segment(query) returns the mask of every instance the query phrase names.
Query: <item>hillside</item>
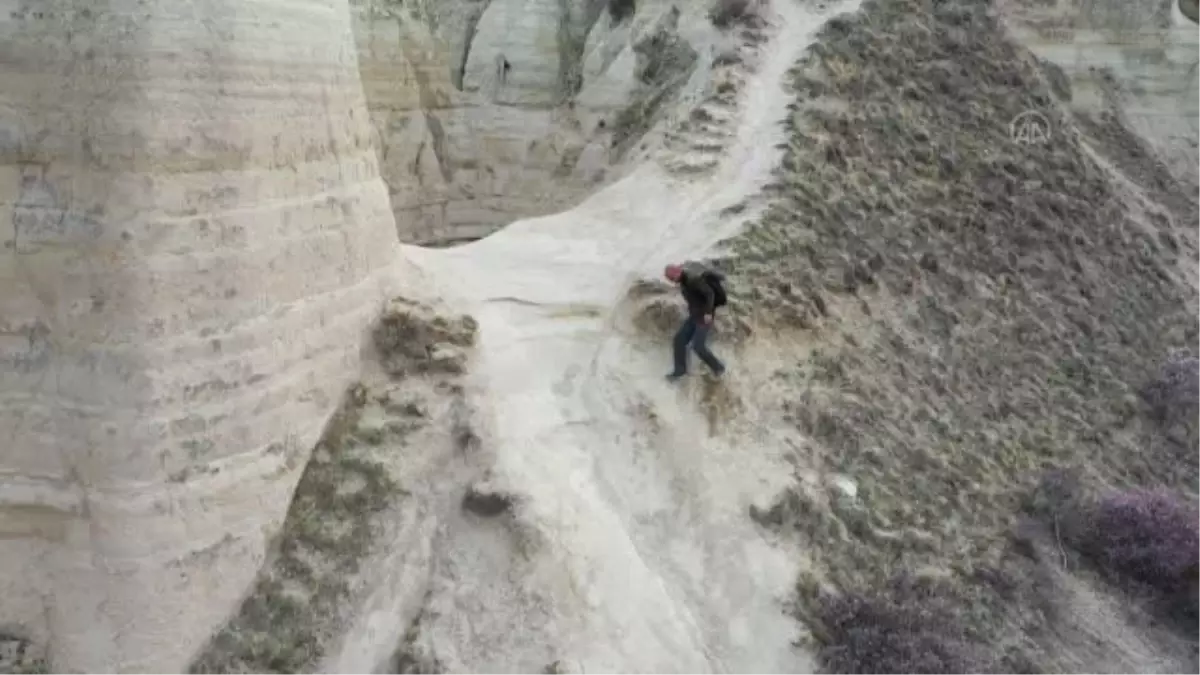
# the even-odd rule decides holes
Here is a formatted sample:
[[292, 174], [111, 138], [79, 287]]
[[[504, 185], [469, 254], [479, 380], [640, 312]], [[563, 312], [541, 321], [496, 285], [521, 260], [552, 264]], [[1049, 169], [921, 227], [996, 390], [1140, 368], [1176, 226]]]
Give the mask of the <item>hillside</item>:
[[[1194, 496], [1197, 488], [1195, 401], [1190, 402], [1188, 429], [1164, 432], [1138, 394], [1177, 349], [1194, 356], [1196, 340], [1196, 185], [1171, 176], [1116, 105], [1094, 114], [1071, 111], [1072, 91], [1061, 70], [1019, 49], [980, 3], [868, 3], [859, 17], [827, 25], [812, 56], [793, 72], [801, 104], [789, 123], [791, 142], [779, 175], [779, 200], [761, 221], [727, 243], [735, 287], [747, 290], [744, 306], [757, 335], [793, 336], [800, 353], [771, 366], [776, 392], [754, 404], [762, 423], [785, 425], [809, 440], [797, 461], [797, 486], [755, 517], [772, 529], [801, 535], [813, 565], [801, 581], [801, 613], [813, 612], [822, 585], [865, 594], [903, 572], [949, 584], [974, 616], [957, 620], [1009, 650], [1000, 663], [947, 660], [940, 668], [1040, 670], [1195, 668], [1195, 642], [1156, 652], [1098, 646], [1078, 657], [1050, 634], [1061, 628], [1034, 606], [1066, 582], [1032, 589], [1029, 559], [1015, 556], [1012, 538], [1028, 495], [1049, 472], [1074, 469], [1102, 487], [1167, 486]], [[1027, 110], [1045, 111], [1054, 133], [1045, 145], [1012, 143], [1008, 122]], [[820, 489], [834, 475], [857, 485], [854, 499]]]

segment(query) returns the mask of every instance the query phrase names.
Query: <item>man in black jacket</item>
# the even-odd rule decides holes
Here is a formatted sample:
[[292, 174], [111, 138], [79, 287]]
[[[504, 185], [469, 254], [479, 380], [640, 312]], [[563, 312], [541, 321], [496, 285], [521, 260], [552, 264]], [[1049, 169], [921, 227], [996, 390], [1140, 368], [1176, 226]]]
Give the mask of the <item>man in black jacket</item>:
[[675, 264], [667, 265], [664, 272], [666, 279], [678, 284], [688, 307], [688, 316], [673, 338], [674, 370], [666, 377], [673, 381], [685, 375], [687, 370], [687, 348], [689, 343], [702, 361], [719, 377], [724, 373], [725, 367], [707, 348], [707, 338], [713, 322], [716, 305], [716, 292], [706, 275], [715, 273], [698, 264], [688, 263], [682, 266]]

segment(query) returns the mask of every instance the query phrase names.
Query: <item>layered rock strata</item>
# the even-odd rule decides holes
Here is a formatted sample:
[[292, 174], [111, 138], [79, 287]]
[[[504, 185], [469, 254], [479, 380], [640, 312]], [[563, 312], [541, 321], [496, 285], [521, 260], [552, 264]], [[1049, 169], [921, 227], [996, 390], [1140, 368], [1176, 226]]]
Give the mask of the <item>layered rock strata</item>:
[[482, 237], [517, 219], [562, 211], [624, 172], [629, 151], [671, 104], [689, 96], [700, 99], [709, 83], [708, 73], [723, 38], [706, 16], [707, 4], [643, 0], [628, 14], [615, 15], [599, 0], [508, 0], [398, 3], [393, 0], [353, 0], [354, 28], [369, 110], [377, 135], [382, 175], [387, 183], [401, 240], [424, 244], [450, 244]]
[[371, 138], [347, 5], [336, 0], [289, 3], [218, 0], [201, 2], [57, 0], [53, 2], [5, 2], [0, 17], [0, 362], [0, 539], [0, 624], [49, 649], [55, 669], [90, 671], [177, 671], [223, 618], [230, 614], [261, 563], [265, 539], [276, 530], [308, 452], [357, 364], [363, 329], [377, 311], [397, 250], [395, 229]]

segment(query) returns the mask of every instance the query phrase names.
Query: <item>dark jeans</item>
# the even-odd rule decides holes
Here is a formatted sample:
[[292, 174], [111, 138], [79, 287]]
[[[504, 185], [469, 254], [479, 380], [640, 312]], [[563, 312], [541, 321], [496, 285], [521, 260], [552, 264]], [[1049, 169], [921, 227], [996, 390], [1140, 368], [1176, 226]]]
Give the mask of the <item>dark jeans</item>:
[[706, 344], [711, 326], [701, 324], [697, 318], [689, 317], [684, 322], [675, 335], [673, 340], [674, 360], [674, 374], [681, 375], [687, 372], [687, 347], [689, 343], [700, 359], [715, 373], [720, 374], [725, 370], [724, 366], [709, 350]]

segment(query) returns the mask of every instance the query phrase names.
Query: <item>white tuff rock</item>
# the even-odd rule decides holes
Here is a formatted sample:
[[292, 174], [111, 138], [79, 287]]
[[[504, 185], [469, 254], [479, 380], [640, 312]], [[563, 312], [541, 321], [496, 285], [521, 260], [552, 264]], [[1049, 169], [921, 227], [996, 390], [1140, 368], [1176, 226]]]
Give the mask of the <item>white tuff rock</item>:
[[0, 355], [0, 540], [0, 625], [17, 625], [39, 644], [50, 642], [54, 668], [83, 671], [175, 671], [237, 604], [262, 561], [265, 543], [283, 515], [299, 470], [357, 363], [363, 328], [377, 312], [388, 269], [398, 258], [398, 241], [371, 139], [347, 6], [343, 1], [286, 3], [209, 0], [197, 3], [63, 0], [50, 3], [0, 3]]

